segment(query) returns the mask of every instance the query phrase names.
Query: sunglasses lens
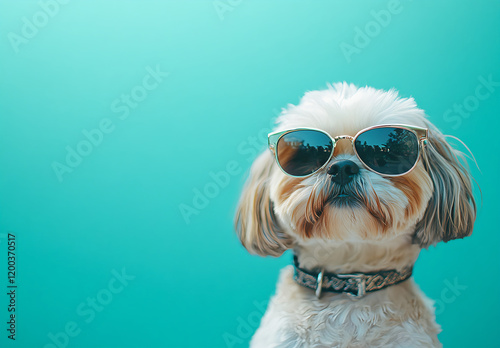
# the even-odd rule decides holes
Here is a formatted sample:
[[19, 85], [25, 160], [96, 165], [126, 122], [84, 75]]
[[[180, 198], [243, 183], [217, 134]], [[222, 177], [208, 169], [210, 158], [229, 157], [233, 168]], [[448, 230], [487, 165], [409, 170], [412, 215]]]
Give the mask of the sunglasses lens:
[[324, 165], [328, 160], [332, 151], [333, 145], [331, 139], [325, 134], [321, 132], [312, 130], [298, 130], [287, 133], [279, 139], [277, 146], [277, 156], [279, 164], [286, 173], [296, 176], [306, 176], [316, 171]]
[[419, 149], [418, 140], [415, 134], [407, 129], [390, 127], [383, 127], [369, 130], [360, 134], [356, 139], [355, 146], [358, 155], [365, 165], [377, 172], [389, 175], [398, 175], [406, 173], [414, 166], [418, 159]]

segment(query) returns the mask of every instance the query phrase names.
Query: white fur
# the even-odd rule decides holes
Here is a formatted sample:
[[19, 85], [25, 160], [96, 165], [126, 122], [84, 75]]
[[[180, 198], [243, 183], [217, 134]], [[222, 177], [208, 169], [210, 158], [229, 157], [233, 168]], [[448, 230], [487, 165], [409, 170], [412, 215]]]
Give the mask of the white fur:
[[365, 347], [440, 347], [437, 336], [440, 331], [439, 325], [435, 324], [432, 303], [418, 288], [412, 279], [369, 295], [360, 300], [352, 300], [344, 294], [325, 294], [318, 300], [313, 292], [295, 283], [292, 279], [293, 270], [291, 265], [282, 270], [276, 294], [272, 299], [258, 329], [251, 342], [251, 347], [318, 347], [344, 347], [348, 348]]
[[[306, 178], [298, 179], [285, 175], [278, 167], [269, 151], [264, 152], [255, 162], [238, 208], [237, 229], [242, 242], [251, 253], [278, 256], [286, 249], [293, 248], [301, 267], [309, 270], [321, 268], [333, 273], [367, 272], [390, 269], [400, 270], [415, 263], [421, 248], [442, 240], [461, 238], [470, 234], [475, 214], [475, 207], [467, 171], [458, 161], [460, 153], [450, 148], [439, 131], [434, 128], [412, 98], [399, 98], [396, 91], [384, 91], [341, 83], [320, 91], [307, 92], [298, 106], [291, 105], [279, 116], [277, 130], [305, 127], [322, 129], [332, 136], [347, 135], [354, 136], [358, 131], [371, 126], [385, 124], [404, 124], [430, 128], [429, 143], [415, 169], [405, 177], [410, 186], [403, 186], [395, 179], [381, 176], [366, 169], [357, 158], [350, 144], [344, 144], [325, 168]], [[344, 294], [324, 293], [318, 300], [313, 291], [294, 283], [290, 265], [282, 271], [276, 292], [251, 343], [253, 348], [291, 347], [441, 347], [437, 338], [440, 328], [436, 323], [431, 301], [422, 293], [412, 279], [369, 294], [360, 299], [353, 299]], [[335, 187], [327, 173], [328, 166], [340, 159], [348, 159], [358, 164], [360, 171], [351, 184], [365, 200], [365, 206], [337, 206], [325, 203], [328, 195]], [[304, 225], [311, 225], [311, 235], [304, 234]]]

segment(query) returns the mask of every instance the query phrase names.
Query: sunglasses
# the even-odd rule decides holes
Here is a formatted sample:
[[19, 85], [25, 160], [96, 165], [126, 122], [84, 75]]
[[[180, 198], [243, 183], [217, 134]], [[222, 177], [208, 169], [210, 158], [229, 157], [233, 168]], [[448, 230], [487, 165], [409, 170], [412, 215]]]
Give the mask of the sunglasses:
[[385, 176], [399, 176], [409, 173], [416, 165], [419, 159], [422, 146], [426, 144], [428, 133], [426, 128], [404, 125], [378, 125], [361, 130], [354, 136], [343, 135], [334, 137], [322, 130], [310, 128], [299, 128], [283, 131], [270, 133], [268, 137], [269, 147], [275, 156], [276, 162], [285, 174], [295, 177], [304, 177], [313, 174], [321, 169], [329, 162], [333, 155], [336, 142], [342, 139], [349, 139], [352, 143], [353, 149], [358, 158], [367, 169], [375, 173]]

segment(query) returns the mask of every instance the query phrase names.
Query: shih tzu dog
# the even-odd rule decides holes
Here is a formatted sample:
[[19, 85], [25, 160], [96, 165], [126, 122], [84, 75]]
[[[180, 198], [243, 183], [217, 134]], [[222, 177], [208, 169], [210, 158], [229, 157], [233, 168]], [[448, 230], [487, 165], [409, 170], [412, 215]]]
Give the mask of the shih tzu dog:
[[325, 90], [308, 92], [297, 106], [290, 105], [279, 117], [275, 131], [269, 135], [269, 148], [254, 161], [237, 209], [236, 228], [242, 243], [252, 254], [278, 256], [288, 249], [293, 249], [294, 263], [282, 270], [276, 291], [251, 342], [251, 347], [441, 347], [437, 335], [441, 328], [436, 324], [432, 301], [425, 296], [411, 278], [413, 266], [421, 249], [439, 242], [465, 237], [471, 234], [476, 212], [470, 177], [462, 153], [452, 148], [439, 130], [431, 124], [412, 98], [400, 98], [395, 90], [383, 91], [368, 87], [358, 88], [352, 84], [338, 83]]

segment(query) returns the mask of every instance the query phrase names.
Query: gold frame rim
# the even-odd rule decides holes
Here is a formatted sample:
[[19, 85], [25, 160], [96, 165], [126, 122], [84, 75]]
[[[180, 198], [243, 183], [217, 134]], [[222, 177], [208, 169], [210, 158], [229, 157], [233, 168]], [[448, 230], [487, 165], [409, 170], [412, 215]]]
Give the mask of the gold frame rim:
[[[417, 165], [420, 160], [423, 146], [428, 137], [428, 128], [421, 127], [403, 124], [383, 124], [365, 128], [357, 132], [354, 136], [346, 135], [341, 135], [333, 137], [325, 131], [320, 129], [308, 127], [298, 127], [282, 131], [272, 132], [268, 134], [268, 147], [275, 157], [275, 160], [282, 172], [291, 177], [304, 178], [312, 175], [324, 168], [330, 161], [332, 159], [335, 147], [337, 141], [344, 139], [349, 139], [357, 158], [367, 170], [385, 177], [397, 177], [405, 175], [411, 172]], [[406, 172], [399, 174], [387, 174], [381, 173], [369, 167], [360, 157], [354, 145], [356, 138], [363, 133], [370, 130], [380, 128], [392, 128], [396, 128], [405, 129], [413, 133], [417, 137], [418, 148], [417, 159], [412, 167]], [[304, 175], [293, 175], [286, 172], [282, 167], [278, 159], [278, 154], [276, 150], [279, 140], [285, 135], [292, 132], [303, 130], [317, 131], [326, 135], [332, 141], [333, 147], [328, 159], [323, 165], [311, 173]]]

